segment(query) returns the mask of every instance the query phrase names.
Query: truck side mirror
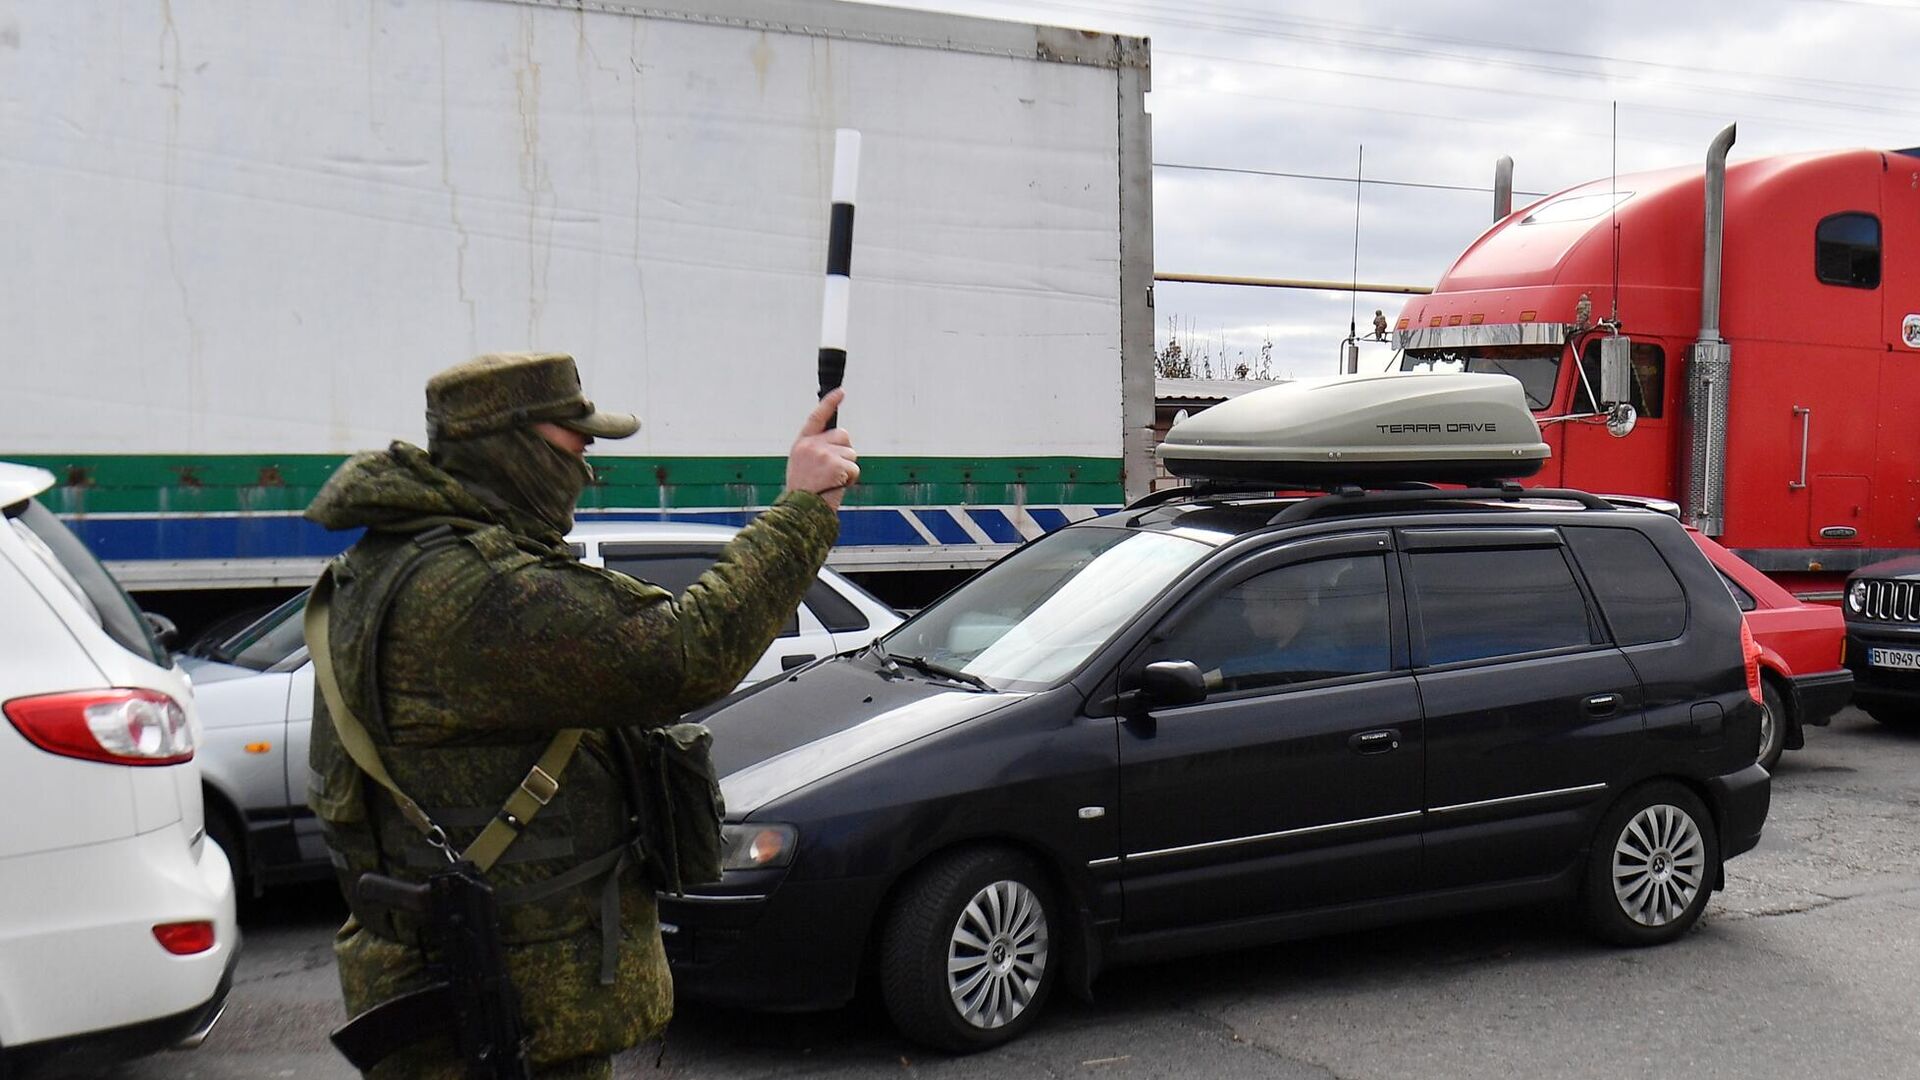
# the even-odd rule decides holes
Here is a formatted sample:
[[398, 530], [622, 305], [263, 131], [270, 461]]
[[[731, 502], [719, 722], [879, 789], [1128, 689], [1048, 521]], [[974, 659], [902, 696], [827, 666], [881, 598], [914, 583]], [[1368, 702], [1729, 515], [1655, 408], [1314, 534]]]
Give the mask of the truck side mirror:
[[1602, 408], [1631, 401], [1633, 374], [1631, 360], [1631, 339], [1625, 336], [1616, 335], [1600, 339], [1600, 374], [1598, 390]]
[[1190, 661], [1159, 661], [1147, 665], [1141, 676], [1140, 693], [1146, 703], [1158, 706], [1176, 706], [1194, 704], [1205, 700], [1207, 692], [1203, 675], [1197, 664]]

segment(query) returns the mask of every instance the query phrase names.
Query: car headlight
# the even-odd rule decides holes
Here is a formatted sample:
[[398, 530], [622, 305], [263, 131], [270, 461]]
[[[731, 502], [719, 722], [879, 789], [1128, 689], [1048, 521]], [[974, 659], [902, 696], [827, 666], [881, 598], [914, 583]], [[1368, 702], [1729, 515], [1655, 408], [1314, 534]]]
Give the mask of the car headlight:
[[797, 830], [791, 825], [757, 824], [726, 824], [722, 826], [722, 868], [729, 871], [777, 868], [790, 865], [797, 843]]
[[1857, 614], [1864, 610], [1867, 588], [1866, 581], [1854, 581], [1847, 593], [1847, 606], [1849, 610]]

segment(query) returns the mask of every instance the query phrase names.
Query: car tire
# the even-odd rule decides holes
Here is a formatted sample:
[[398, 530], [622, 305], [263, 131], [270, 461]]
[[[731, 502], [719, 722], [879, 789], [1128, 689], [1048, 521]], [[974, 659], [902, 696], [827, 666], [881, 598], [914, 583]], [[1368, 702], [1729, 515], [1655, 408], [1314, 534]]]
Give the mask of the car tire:
[[1639, 947], [1662, 944], [1680, 937], [1698, 921], [1720, 872], [1720, 850], [1715, 823], [1699, 797], [1675, 782], [1656, 781], [1631, 789], [1607, 813], [1597, 830], [1585, 878], [1583, 906], [1587, 929], [1603, 940], [1621, 946]]
[[979, 848], [953, 854], [925, 868], [899, 892], [887, 917], [880, 943], [880, 982], [886, 1007], [897, 1028], [910, 1039], [941, 1050], [968, 1053], [999, 1045], [1018, 1037], [1034, 1023], [1060, 976], [1064, 928], [1049, 880], [1032, 859], [1003, 848]]
[[1770, 772], [1775, 769], [1785, 748], [1790, 717], [1784, 699], [1771, 681], [1762, 679], [1763, 700], [1760, 720], [1761, 734], [1758, 764]]
[[251, 882], [249, 860], [244, 841], [245, 837], [225, 807], [209, 794], [203, 796], [204, 818], [207, 839], [218, 844], [226, 855], [232, 868], [236, 898], [250, 897]]
[[1920, 714], [1909, 708], [1887, 704], [1879, 704], [1870, 706], [1861, 706], [1862, 710], [1879, 723], [1894, 730], [1909, 731], [1920, 729]]

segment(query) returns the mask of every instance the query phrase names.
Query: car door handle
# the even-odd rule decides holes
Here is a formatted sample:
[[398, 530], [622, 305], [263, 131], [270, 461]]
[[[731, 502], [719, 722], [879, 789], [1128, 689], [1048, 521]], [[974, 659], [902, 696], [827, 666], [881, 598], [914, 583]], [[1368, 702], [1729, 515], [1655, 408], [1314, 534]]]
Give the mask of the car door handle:
[[782, 670], [787, 671], [811, 662], [816, 659], [816, 655], [808, 653], [783, 655], [780, 660]]
[[1377, 754], [1389, 752], [1400, 747], [1400, 733], [1395, 729], [1383, 729], [1359, 733], [1350, 738], [1349, 745], [1357, 754]]
[[1623, 696], [1617, 693], [1590, 696], [1584, 700], [1584, 707], [1587, 713], [1594, 716], [1608, 716], [1614, 714], [1624, 701]]

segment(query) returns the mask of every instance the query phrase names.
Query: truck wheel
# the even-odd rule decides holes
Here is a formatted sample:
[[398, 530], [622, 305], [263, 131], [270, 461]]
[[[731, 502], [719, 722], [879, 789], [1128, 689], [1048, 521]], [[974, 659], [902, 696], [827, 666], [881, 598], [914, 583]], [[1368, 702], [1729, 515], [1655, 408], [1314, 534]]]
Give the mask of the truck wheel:
[[1637, 947], [1667, 943], [1685, 933], [1700, 917], [1718, 877], [1720, 858], [1714, 821], [1698, 797], [1676, 782], [1656, 781], [1632, 789], [1619, 800], [1601, 822], [1589, 857], [1583, 902], [1588, 930], [1612, 944]]
[[894, 1023], [906, 1037], [941, 1050], [964, 1053], [996, 1046], [1017, 1037], [1034, 1023], [1059, 977], [1062, 956], [1051, 940], [1061, 928], [1053, 892], [1040, 868], [1029, 858], [1005, 849], [982, 848], [956, 853], [926, 868], [900, 892], [888, 916], [881, 939], [880, 972], [883, 998]]
[[1776, 767], [1785, 747], [1787, 729], [1790, 719], [1784, 700], [1771, 681], [1762, 679], [1763, 697], [1760, 721], [1761, 734], [1758, 763], [1771, 773]]

